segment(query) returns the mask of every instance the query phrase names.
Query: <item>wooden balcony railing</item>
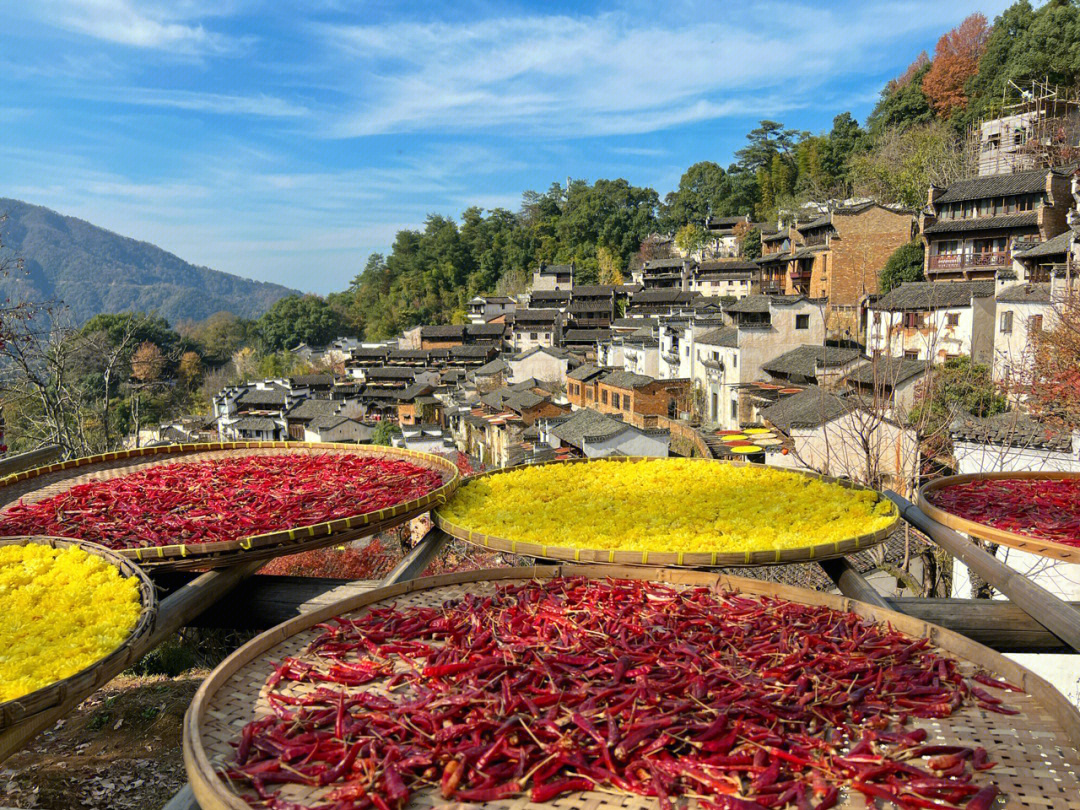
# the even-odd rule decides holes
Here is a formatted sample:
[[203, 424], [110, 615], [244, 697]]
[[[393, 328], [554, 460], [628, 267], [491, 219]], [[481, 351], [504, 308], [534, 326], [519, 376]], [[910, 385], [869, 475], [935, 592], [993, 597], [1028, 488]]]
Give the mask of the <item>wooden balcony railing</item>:
[[969, 267], [992, 267], [1008, 265], [1012, 262], [1011, 251], [996, 251], [994, 252], [960, 253], [952, 254], [941, 254], [929, 257], [929, 269], [959, 269]]

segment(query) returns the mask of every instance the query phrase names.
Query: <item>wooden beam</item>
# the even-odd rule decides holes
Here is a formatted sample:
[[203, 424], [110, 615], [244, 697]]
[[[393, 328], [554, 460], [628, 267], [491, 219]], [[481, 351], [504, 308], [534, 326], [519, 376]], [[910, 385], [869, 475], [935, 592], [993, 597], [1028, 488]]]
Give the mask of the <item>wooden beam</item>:
[[887, 599], [878, 592], [850, 563], [846, 558], [841, 557], [819, 562], [820, 566], [844, 596], [861, 601], [880, 607], [894, 609]]
[[902, 517], [979, 575], [1042, 625], [1074, 650], [1080, 652], [1080, 611], [1063, 601], [1022, 574], [1010, 568], [959, 533], [932, 520], [908, 500], [891, 491], [885, 491], [886, 495], [896, 504]]
[[432, 560], [448, 539], [448, 535], [440, 529], [433, 527], [429, 531], [382, 582], [382, 586], [392, 585], [399, 582], [419, 577], [427, 568]]
[[57, 459], [62, 453], [62, 448], [58, 445], [47, 445], [30, 451], [0, 458], [0, 477], [9, 475], [36, 467], [45, 465]]

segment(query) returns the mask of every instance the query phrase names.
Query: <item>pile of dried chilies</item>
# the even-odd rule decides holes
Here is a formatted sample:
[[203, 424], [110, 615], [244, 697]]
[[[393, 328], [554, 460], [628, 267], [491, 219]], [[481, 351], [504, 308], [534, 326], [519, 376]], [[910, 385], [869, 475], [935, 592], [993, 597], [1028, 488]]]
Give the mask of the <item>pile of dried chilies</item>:
[[[445, 798], [465, 802], [493, 801], [529, 791], [535, 803], [593, 788], [657, 797], [662, 810], [669, 810], [672, 796], [693, 796], [715, 810], [833, 807], [846, 789], [905, 808], [988, 810], [998, 789], [976, 775], [994, 766], [984, 748], [927, 744], [927, 731], [909, 725], [908, 718], [946, 718], [966, 702], [1000, 713], [1015, 714], [998, 696], [961, 676], [955, 661], [937, 654], [926, 639], [915, 639], [849, 613], [773, 599], [623, 580], [556, 579], [498, 588], [492, 596], [467, 596], [440, 607], [376, 607], [358, 618], [328, 623], [304, 655], [283, 660], [269, 680], [270, 713], [245, 726], [226, 778], [253, 790], [248, 803], [277, 810], [400, 808], [415, 789], [437, 787]], [[1015, 688], [982, 674], [972, 679], [992, 688]]]
[[19, 502], [0, 512], [0, 535], [39, 534], [87, 539], [114, 549], [223, 541], [364, 514], [422, 497], [442, 485], [441, 473], [402, 460], [362, 456], [350, 453], [286, 454], [231, 457], [196, 462], [155, 465], [111, 480], [90, 481], [34, 503]]
[[1080, 479], [1047, 479], [995, 478], [972, 480], [946, 486], [927, 492], [930, 502], [941, 509], [966, 519], [1003, 530], [1074, 546], [1080, 547]]

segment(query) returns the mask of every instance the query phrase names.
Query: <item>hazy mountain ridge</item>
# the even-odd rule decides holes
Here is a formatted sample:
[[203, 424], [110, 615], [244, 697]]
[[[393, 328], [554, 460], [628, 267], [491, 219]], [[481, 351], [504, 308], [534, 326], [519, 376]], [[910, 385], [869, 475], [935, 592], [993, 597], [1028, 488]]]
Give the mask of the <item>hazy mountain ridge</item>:
[[25, 272], [0, 279], [0, 295], [13, 300], [63, 300], [79, 323], [102, 312], [154, 311], [174, 324], [184, 320], [200, 320], [223, 309], [246, 318], [258, 317], [276, 301], [297, 291], [272, 283], [257, 281], [191, 264], [154, 245], [116, 234], [75, 217], [65, 216], [47, 208], [12, 199], [0, 198], [0, 214], [7, 214], [7, 220], [1, 225], [4, 245], [24, 260]]

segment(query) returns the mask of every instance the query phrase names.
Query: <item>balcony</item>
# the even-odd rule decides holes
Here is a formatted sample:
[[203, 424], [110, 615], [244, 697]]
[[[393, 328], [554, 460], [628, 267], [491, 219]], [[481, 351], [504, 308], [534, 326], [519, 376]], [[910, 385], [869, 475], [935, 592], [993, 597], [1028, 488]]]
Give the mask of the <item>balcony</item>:
[[1011, 264], [1011, 251], [942, 254], [931, 256], [929, 260], [929, 270], [944, 270], [961, 269], [971, 267], [996, 267]]

